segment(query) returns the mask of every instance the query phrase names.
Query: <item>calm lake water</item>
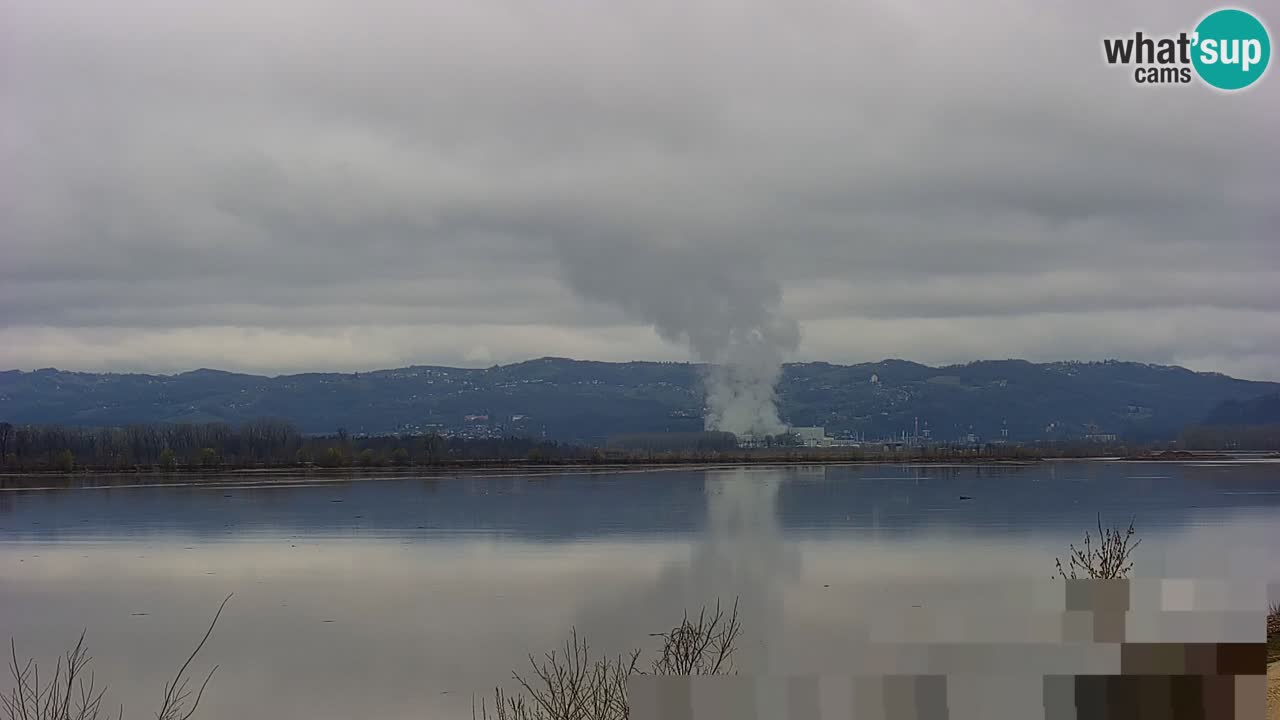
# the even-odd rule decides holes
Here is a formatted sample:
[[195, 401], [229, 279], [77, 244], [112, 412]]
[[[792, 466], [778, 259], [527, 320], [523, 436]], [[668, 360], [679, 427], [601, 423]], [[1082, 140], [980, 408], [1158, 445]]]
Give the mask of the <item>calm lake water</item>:
[[740, 596], [745, 631], [739, 667], [776, 672], [846, 625], [869, 587], [964, 578], [1050, 578], [1055, 558], [1097, 521], [1123, 524], [1135, 515], [1142, 542], [1135, 553], [1136, 576], [1280, 579], [1280, 464], [1272, 462], [1130, 463], [1092, 461], [1010, 466], [841, 466], [586, 473], [502, 474], [325, 481], [276, 477], [268, 484], [232, 474], [199, 484], [0, 491], [0, 638], [15, 637], [21, 654], [51, 659], [86, 628], [99, 679], [110, 683], [109, 699], [137, 718], [154, 712], [163, 684], [198, 639], [223, 596], [235, 593], [195, 670], [220, 664], [198, 718], [467, 718], [473, 696], [503, 682], [527, 653], [553, 649], [574, 626], [603, 651], [653, 646], [648, 635], [677, 623], [682, 608]]

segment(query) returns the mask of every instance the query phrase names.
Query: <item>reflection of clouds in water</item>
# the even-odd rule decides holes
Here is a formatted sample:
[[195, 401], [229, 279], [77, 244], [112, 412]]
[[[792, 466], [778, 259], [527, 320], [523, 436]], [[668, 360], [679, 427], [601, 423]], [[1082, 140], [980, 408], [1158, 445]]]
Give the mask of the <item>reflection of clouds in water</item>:
[[[739, 469], [706, 473], [707, 523], [702, 535], [694, 540], [688, 559], [670, 562], [660, 572], [652, 586], [620, 597], [596, 595], [597, 606], [588, 600], [580, 610], [581, 626], [602, 639], [602, 646], [611, 649], [635, 645], [636, 639], [617, 636], [618, 617], [641, 618], [653, 624], [651, 632], [667, 629], [676, 623], [685, 609], [695, 612], [704, 605], [713, 605], [718, 600], [730, 607], [736, 596], [745, 631], [735, 660], [742, 671], [767, 672], [774, 664], [783, 630], [785, 588], [801, 576], [801, 553], [785, 543], [777, 512], [778, 492], [786, 474], [781, 469]], [[622, 627], [633, 630], [637, 622], [627, 622]]]
[[[1208, 577], [1222, 579], [1262, 578], [1273, 583], [1280, 580], [1280, 556], [1271, 550], [1280, 545], [1280, 524], [1275, 524], [1273, 512], [1255, 509], [1213, 509], [1199, 512], [1184, 526], [1162, 532], [1144, 533], [1138, 528], [1143, 542], [1135, 556], [1135, 575], [1149, 577]], [[1139, 563], [1138, 553], [1144, 553]]]
[[[189, 650], [224, 593], [236, 593], [201, 658], [221, 665], [198, 715], [214, 718], [374, 717], [384, 720], [469, 717], [470, 695], [506, 681], [528, 653], [553, 649], [563, 642], [576, 601], [645, 579], [645, 586], [682, 548], [656, 543], [553, 545], [482, 540], [408, 545], [386, 540], [344, 540], [202, 543], [176, 539], [97, 544], [0, 544], [0, 640], [15, 636], [19, 651], [51, 662], [84, 627], [100, 678], [110, 683], [109, 698], [137, 715], [152, 707], [157, 689], [172, 677], [174, 656]], [[612, 620], [631, 645], [655, 627], [615, 616]]]
[[[225, 591], [237, 594], [206, 652], [208, 661], [224, 663], [200, 712], [209, 717], [468, 717], [471, 691], [486, 692], [525, 657], [559, 646], [574, 623], [600, 652], [657, 645], [645, 634], [670, 628], [685, 609], [740, 595], [744, 634], [737, 666], [750, 673], [843, 667], [853, 646], [869, 640], [857, 623], [880, 611], [984, 611], [994, 630], [1005, 630], [1009, 602], [992, 602], [990, 587], [946, 588], [945, 581], [1010, 576], [1048, 580], [1054, 560], [1093, 523], [1093, 512], [1053, 515], [1043, 524], [1028, 522], [1017, 502], [991, 494], [951, 507], [956, 491], [935, 492], [887, 472], [850, 489], [847, 475], [834, 468], [740, 469], [704, 473], [702, 493], [661, 494], [652, 512], [678, 512], [706, 518], [698, 534], [599, 534], [562, 542], [533, 541], [496, 535], [293, 538], [294, 526], [264, 528], [260, 541], [211, 542], [197, 537], [149, 534], [145, 541], [108, 539], [100, 542], [0, 543], [0, 639], [16, 634], [20, 648], [51, 658], [82, 626], [113, 687], [110, 695], [131, 710], [145, 710], [171, 671], [171, 656], [182, 651]], [[1153, 509], [1139, 515], [1138, 575], [1280, 577], [1280, 527], [1273, 508], [1205, 508], [1158, 523]], [[1127, 519], [1129, 507], [1104, 508], [1104, 523]], [[820, 506], [822, 519], [847, 518], [838, 528], [808, 522]], [[980, 635], [984, 626], [966, 614], [964, 631]], [[936, 615], [924, 619], [951, 631], [962, 627]], [[307, 498], [298, 488], [268, 502]], [[784, 504], [793, 524], [785, 534], [779, 518]], [[63, 495], [60, 515], [74, 518], [65, 503], [83, 496]], [[567, 504], [583, 500], [575, 494], [555, 498]], [[325, 489], [318, 512], [331, 510]]]

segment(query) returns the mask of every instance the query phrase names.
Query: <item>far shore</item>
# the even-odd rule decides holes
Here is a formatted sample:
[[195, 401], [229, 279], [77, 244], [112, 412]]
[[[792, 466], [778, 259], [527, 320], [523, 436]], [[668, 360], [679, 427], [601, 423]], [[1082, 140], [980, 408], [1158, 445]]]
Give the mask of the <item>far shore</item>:
[[[22, 471], [0, 471], [0, 478], [41, 477], [61, 477], [72, 478], [101, 475], [125, 476], [278, 475], [357, 476], [392, 474], [402, 475], [454, 473], [459, 471], [500, 469], [518, 471], [594, 470], [609, 471], [629, 469], [710, 468], [753, 466], [848, 465], [1030, 465], [1058, 458], [1002, 458], [980, 457], [926, 458], [808, 458], [798, 456], [793, 458], [758, 458], [752, 457], [705, 459], [646, 459], [544, 463], [525, 460], [464, 460], [434, 464], [328, 467], [312, 465], [250, 466], [180, 466], [170, 469], [154, 467], [115, 468], [111, 467], [79, 467], [69, 472], [55, 469], [41, 468]], [[1067, 459], [1117, 459], [1113, 458], [1062, 458]]]
[[[223, 465], [211, 466], [183, 465], [171, 468], [153, 466], [113, 467], [84, 466], [68, 471], [49, 468], [0, 471], [0, 489], [21, 489], [26, 485], [20, 480], [37, 478], [73, 480], [94, 477], [145, 477], [150, 479], [183, 478], [184, 483], [204, 477], [265, 477], [364, 478], [419, 475], [445, 477], [462, 472], [493, 470], [539, 473], [586, 470], [604, 472], [640, 469], [712, 469], [749, 466], [840, 465], [1022, 466], [1058, 461], [1156, 462], [1218, 461], [1239, 460], [1242, 456], [1211, 452], [1174, 451], [1144, 455], [1088, 455], [1064, 457], [1048, 455], [1011, 457], [986, 455], [920, 456], [887, 454], [858, 457], [834, 457], [826, 453], [798, 451], [787, 454], [769, 453], [748, 453], [711, 458], [654, 456], [618, 459], [547, 462], [532, 462], [525, 459], [460, 460], [426, 464], [323, 467], [313, 464], [273, 465]], [[1247, 456], [1262, 459], [1280, 459], [1280, 454], [1258, 453]]]

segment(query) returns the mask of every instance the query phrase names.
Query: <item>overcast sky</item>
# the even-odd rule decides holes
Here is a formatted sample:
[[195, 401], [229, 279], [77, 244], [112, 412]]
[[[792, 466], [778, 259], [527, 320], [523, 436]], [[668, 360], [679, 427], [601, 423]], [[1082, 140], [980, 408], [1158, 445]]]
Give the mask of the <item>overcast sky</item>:
[[1280, 80], [1275, 67], [1250, 91], [1226, 95], [1199, 85], [1137, 87], [1130, 71], [1102, 63], [1103, 36], [1188, 30], [1215, 5], [1184, 2], [1103, 3], [750, 0], [0, 0], [0, 367], [168, 372], [204, 366], [248, 371], [353, 370], [427, 363], [482, 365], [553, 355], [606, 360], [690, 358], [689, 348], [662, 338], [630, 300], [648, 293], [678, 307], [701, 301], [703, 271], [736, 279], [800, 326], [797, 359], [855, 362], [895, 356], [934, 364], [991, 358], [1139, 360], [1280, 381]]

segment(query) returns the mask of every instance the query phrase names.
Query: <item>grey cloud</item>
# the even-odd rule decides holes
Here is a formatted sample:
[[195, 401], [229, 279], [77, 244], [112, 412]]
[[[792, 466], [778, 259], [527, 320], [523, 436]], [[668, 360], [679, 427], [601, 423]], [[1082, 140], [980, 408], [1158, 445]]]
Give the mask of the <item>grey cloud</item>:
[[1277, 378], [1280, 253], [1273, 242], [1280, 223], [1276, 78], [1230, 97], [1197, 86], [1140, 88], [1101, 60], [1100, 38], [1141, 28], [1166, 33], [1189, 27], [1204, 10], [1191, 2], [1077, 8], [1028, 2], [949, 5], [668, 2], [537, 5], [512, 1], [193, 3], [117, 0], [103, 5], [16, 0], [7, 4], [0, 44], [0, 366], [153, 369], [222, 364], [244, 370], [335, 369], [404, 362], [485, 362], [548, 354], [610, 358], [687, 356], [655, 336], [649, 322], [671, 341], [669, 313], [748, 290], [802, 327], [796, 358], [852, 362], [894, 355], [939, 362], [1008, 355], [1034, 358], [1118, 356]]

